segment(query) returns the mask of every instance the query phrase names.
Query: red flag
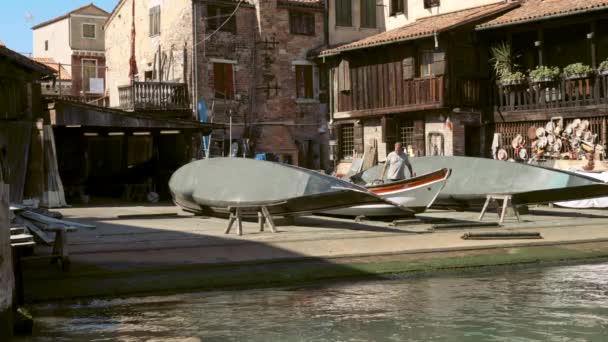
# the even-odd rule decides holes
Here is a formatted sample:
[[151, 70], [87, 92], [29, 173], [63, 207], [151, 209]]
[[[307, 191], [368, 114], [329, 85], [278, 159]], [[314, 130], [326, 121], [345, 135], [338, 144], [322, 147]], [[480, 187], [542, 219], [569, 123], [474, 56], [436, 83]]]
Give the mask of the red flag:
[[132, 0], [132, 19], [131, 42], [131, 54], [129, 62], [129, 76], [131, 80], [132, 84], [134, 81], [135, 75], [139, 74], [138, 73], [137, 65], [135, 55], [135, 40], [136, 36], [135, 23], [135, 0]]

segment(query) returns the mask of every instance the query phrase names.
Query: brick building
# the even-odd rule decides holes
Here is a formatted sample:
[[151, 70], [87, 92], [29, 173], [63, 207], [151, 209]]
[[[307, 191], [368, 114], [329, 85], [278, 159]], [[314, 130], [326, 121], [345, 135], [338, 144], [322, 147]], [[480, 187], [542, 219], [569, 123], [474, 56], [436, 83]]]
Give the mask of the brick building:
[[[145, 0], [136, 2], [135, 15], [136, 38], [135, 49], [139, 72], [138, 81], [144, 87], [153, 87], [155, 83], [169, 83], [168, 88], [182, 83], [188, 90], [187, 104], [195, 120], [204, 117], [216, 123], [228, 124], [231, 128], [223, 134], [214, 134], [212, 141], [229, 142], [230, 138], [239, 142], [239, 149], [257, 153], [266, 153], [280, 161], [317, 169], [327, 167], [326, 107], [323, 103], [322, 81], [318, 67], [306, 57], [309, 51], [325, 44], [324, 23], [324, 2], [320, 0], [272, 0], [268, 1], [206, 0], [185, 0], [173, 1]], [[128, 84], [129, 42], [123, 38], [131, 32], [131, 0], [124, 0], [119, 3], [106, 24], [106, 39], [108, 67], [108, 87], [111, 105], [123, 107], [119, 87]], [[229, 144], [223, 144], [222, 153], [227, 154]]]

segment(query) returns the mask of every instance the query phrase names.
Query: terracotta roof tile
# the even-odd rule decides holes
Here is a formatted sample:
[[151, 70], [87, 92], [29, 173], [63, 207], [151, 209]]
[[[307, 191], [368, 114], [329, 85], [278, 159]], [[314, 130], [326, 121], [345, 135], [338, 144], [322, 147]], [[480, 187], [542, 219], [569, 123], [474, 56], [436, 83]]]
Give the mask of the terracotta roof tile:
[[508, 25], [512, 25], [523, 22], [542, 20], [555, 16], [562, 16], [573, 15], [588, 11], [608, 9], [608, 0], [529, 0], [522, 3], [521, 7], [515, 9], [487, 22], [477, 25], [476, 29], [482, 29]]
[[319, 56], [324, 56], [337, 54], [343, 51], [351, 50], [396, 42], [416, 39], [431, 36], [436, 33], [444, 32], [459, 26], [464, 25], [518, 6], [518, 3], [506, 3], [499, 3], [472, 8], [423, 18], [411, 23], [398, 28], [368, 37], [363, 39], [321, 52]]
[[[59, 75], [59, 63], [58, 63], [52, 58], [35, 57], [31, 57], [31, 59], [52, 69], [56, 75]], [[72, 79], [70, 72], [62, 65], [61, 68], [61, 78], [59, 78], [63, 81], [71, 81]]]

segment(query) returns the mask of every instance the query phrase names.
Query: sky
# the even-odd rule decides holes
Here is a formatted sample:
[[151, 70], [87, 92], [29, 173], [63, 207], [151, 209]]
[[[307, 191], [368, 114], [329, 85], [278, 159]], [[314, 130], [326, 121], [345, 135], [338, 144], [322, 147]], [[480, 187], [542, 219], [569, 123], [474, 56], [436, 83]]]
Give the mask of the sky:
[[110, 13], [119, 0], [0, 0], [0, 40], [9, 48], [18, 52], [26, 54], [30, 54], [32, 50], [32, 32], [31, 27], [37, 24], [53, 18], [67, 13], [74, 9], [92, 3]]

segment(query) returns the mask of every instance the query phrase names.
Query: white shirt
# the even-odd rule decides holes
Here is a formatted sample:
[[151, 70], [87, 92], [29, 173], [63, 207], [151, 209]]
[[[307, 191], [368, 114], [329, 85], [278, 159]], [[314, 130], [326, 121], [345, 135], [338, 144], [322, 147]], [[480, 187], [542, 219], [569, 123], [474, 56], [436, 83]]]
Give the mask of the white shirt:
[[392, 180], [396, 180], [405, 179], [405, 166], [410, 166], [409, 160], [407, 155], [402, 152], [398, 154], [394, 151], [389, 153], [386, 160], [386, 164], [388, 168], [387, 175], [387, 179]]

